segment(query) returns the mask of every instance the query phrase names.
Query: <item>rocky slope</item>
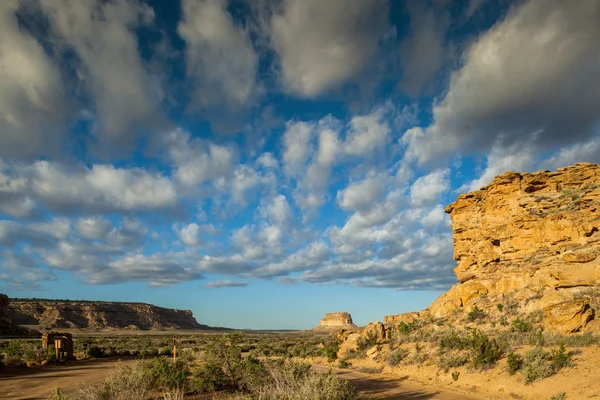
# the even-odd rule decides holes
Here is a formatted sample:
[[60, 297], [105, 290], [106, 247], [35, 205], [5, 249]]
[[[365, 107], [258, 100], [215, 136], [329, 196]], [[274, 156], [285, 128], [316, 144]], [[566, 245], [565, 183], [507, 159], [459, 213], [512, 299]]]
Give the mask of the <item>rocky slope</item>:
[[463, 310], [469, 311], [476, 307], [491, 316], [499, 317], [508, 310], [513, 315], [537, 315], [546, 328], [563, 333], [570, 333], [600, 329], [600, 167], [594, 164], [581, 163], [552, 172], [544, 171], [524, 174], [509, 172], [495, 178], [491, 184], [479, 190], [459, 196], [457, 201], [447, 206], [446, 211], [451, 216], [454, 242], [454, 256], [458, 264], [454, 270], [459, 282], [422, 312], [385, 317], [388, 324], [424, 318], [458, 319]]
[[317, 331], [334, 331], [342, 329], [356, 329], [357, 327], [353, 322], [350, 314], [346, 312], [336, 312], [325, 314], [324, 318], [320, 320], [319, 326], [312, 329], [312, 330]]
[[0, 336], [24, 336], [35, 335], [39, 334], [39, 332], [23, 328], [12, 323], [7, 314], [10, 302], [8, 297], [4, 294], [0, 294]]
[[197, 329], [210, 328], [205, 325], [200, 325], [194, 318], [191, 311], [164, 308], [142, 303], [103, 302], [57, 300], [27, 299], [13, 299], [6, 309], [6, 317], [15, 325], [21, 325], [41, 330], [65, 328], [98, 330], [111, 329]]

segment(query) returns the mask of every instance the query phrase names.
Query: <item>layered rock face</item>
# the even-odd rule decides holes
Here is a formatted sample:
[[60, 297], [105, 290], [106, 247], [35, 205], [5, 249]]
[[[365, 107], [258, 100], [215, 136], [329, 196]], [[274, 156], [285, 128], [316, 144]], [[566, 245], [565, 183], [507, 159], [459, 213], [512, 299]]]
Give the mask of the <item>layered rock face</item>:
[[350, 314], [346, 312], [337, 312], [333, 313], [327, 313], [324, 318], [320, 320], [320, 325], [312, 330], [332, 331], [342, 329], [356, 329], [357, 327], [353, 322]]
[[594, 330], [600, 331], [600, 166], [588, 163], [581, 163], [552, 172], [544, 171], [524, 174], [509, 172], [495, 178], [491, 184], [479, 190], [458, 196], [458, 200], [445, 208], [452, 218], [454, 256], [458, 264], [454, 270], [459, 282], [422, 312], [385, 316], [386, 324], [408, 323], [420, 319], [444, 318], [449, 321], [461, 319], [462, 310], [471, 311], [475, 305], [492, 317], [503, 318], [503, 307], [509, 309], [511, 315], [538, 315], [546, 328], [557, 332], [568, 333]]
[[435, 301], [427, 310], [435, 317], [446, 317], [459, 307], [468, 308], [476, 304], [481, 308], [488, 309], [508, 301], [521, 313], [543, 310], [543, 323], [548, 328], [565, 333], [583, 331], [594, 318], [599, 318], [600, 276], [600, 167], [594, 164], [581, 163], [553, 172], [543, 171], [527, 174], [509, 172], [495, 178], [491, 184], [477, 191], [458, 196], [458, 200], [445, 208], [451, 217], [454, 243], [454, 256], [458, 264], [454, 270], [459, 283]]
[[100, 302], [56, 300], [13, 299], [6, 310], [6, 315], [11, 322], [16, 325], [23, 325], [45, 330], [59, 328], [94, 329], [197, 329], [208, 328], [207, 326], [198, 324], [189, 310], [180, 310], [164, 308], [142, 303]]

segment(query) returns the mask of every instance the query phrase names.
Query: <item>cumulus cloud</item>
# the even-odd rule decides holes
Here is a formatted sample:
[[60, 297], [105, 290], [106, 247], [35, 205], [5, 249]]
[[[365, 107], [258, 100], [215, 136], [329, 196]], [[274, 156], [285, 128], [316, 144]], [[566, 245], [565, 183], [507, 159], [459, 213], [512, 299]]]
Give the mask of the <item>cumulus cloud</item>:
[[245, 287], [249, 284], [246, 282], [238, 281], [224, 280], [220, 280], [218, 281], [214, 281], [210, 282], [205, 285], [208, 288], [214, 288], [233, 287]]
[[[83, 0], [40, 0], [41, 9], [50, 22], [50, 30], [58, 51], [69, 55], [64, 57], [65, 62], [76, 56], [70, 68], [74, 69], [79, 79], [79, 85], [89, 93], [92, 100], [97, 126], [97, 139], [102, 143], [121, 146], [129, 144], [135, 134], [153, 130], [157, 123], [162, 123], [161, 103], [164, 96], [159, 78], [149, 72], [146, 64], [139, 54], [136, 30], [153, 22], [154, 16], [152, 8], [135, 0], [113, 1]], [[111, 152], [116, 148], [111, 145]]]
[[[0, 77], [0, 156], [6, 160], [29, 159], [44, 155], [53, 155], [58, 152], [64, 130], [62, 125], [65, 121], [67, 109], [67, 100], [60, 70], [37, 41], [20, 26], [16, 14], [19, 8], [19, 1], [9, 0], [0, 3], [0, 63], [2, 70]], [[27, 214], [28, 205], [14, 203], [11, 214]]]
[[[235, 24], [233, 19], [227, 10], [227, 1], [204, 1], [184, 0], [182, 4], [183, 16], [178, 28], [179, 33], [186, 43], [185, 53], [187, 76], [195, 86], [192, 95], [192, 107], [211, 110], [207, 115], [211, 119], [227, 117], [231, 119], [233, 113], [246, 110], [256, 99], [260, 88], [257, 82], [258, 56], [255, 51], [247, 31]], [[216, 121], [218, 127], [226, 121]]]
[[342, 209], [361, 212], [369, 211], [376, 203], [379, 198], [383, 195], [385, 188], [385, 183], [384, 179], [381, 175], [367, 178], [361, 181], [352, 183], [342, 191], [338, 191], [337, 199], [339, 204]]
[[86, 238], [94, 240], [105, 238], [112, 228], [112, 223], [107, 219], [100, 217], [85, 217], [78, 220], [76, 224], [76, 228], [81, 235]]
[[189, 133], [180, 129], [176, 129], [168, 133], [165, 138], [165, 143], [168, 147], [169, 156], [175, 167], [175, 171], [174, 176], [176, 181], [185, 186], [192, 188], [212, 179], [227, 176], [232, 172], [235, 159], [234, 153], [230, 148], [197, 138], [192, 138]]
[[400, 60], [402, 67], [402, 79], [399, 86], [410, 95], [415, 96], [423, 93], [430, 94], [434, 88], [435, 78], [443, 65], [447, 55], [447, 50], [445, 46], [445, 33], [450, 21], [446, 11], [422, 1], [410, 1], [406, 3], [410, 19], [410, 32], [402, 42], [400, 48]]
[[464, 65], [453, 73], [447, 93], [433, 108], [433, 124], [422, 132], [413, 130], [408, 150], [420, 163], [429, 162], [455, 151], [468, 152], [478, 151], [485, 152], [496, 146], [504, 148], [533, 141], [538, 152], [584, 140], [590, 137], [600, 116], [600, 112], [596, 104], [600, 94], [600, 86], [591, 83], [600, 80], [600, 61], [597, 56], [600, 51], [600, 42], [596, 39], [600, 34], [600, 4], [592, 1], [565, 2], [558, 0], [531, 0], [513, 6], [503, 21], [481, 35], [463, 55]]
[[410, 193], [411, 201], [417, 205], [422, 205], [436, 203], [441, 195], [448, 190], [450, 186], [448, 177], [449, 173], [449, 169], [439, 169], [418, 178], [411, 186]]
[[56, 212], [69, 213], [80, 211], [95, 213], [103, 213], [115, 211], [125, 211], [132, 212], [173, 207], [176, 203], [176, 193], [174, 184], [170, 179], [159, 174], [152, 174], [141, 168], [117, 168], [112, 165], [102, 164], [95, 164], [90, 168], [81, 165], [71, 166], [45, 161], [39, 161], [30, 165], [18, 164], [5, 171], [5, 182], [9, 182], [8, 187], [12, 192], [12, 196], [2, 196], [0, 191], [0, 208], [14, 209], [13, 198], [19, 198], [26, 204], [37, 204]]
[[274, 13], [271, 22], [271, 43], [279, 58], [281, 79], [284, 89], [299, 96], [312, 98], [339, 87], [358, 75], [377, 52], [379, 41], [388, 26], [388, 3], [379, 0], [322, 2], [317, 0], [286, 0], [281, 10]]

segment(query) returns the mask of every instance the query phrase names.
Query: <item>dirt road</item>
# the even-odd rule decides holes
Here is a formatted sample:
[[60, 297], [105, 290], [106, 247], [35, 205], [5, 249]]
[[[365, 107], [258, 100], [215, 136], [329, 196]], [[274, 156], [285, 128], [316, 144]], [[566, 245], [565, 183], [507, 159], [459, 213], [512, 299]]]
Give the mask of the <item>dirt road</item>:
[[[77, 386], [81, 383], [102, 381], [116, 360], [105, 359], [103, 360], [86, 360], [66, 365], [57, 365], [38, 368], [21, 368], [0, 370], [0, 400], [22, 400], [47, 399], [56, 386], [62, 388], [64, 394], [68, 397], [77, 393]], [[333, 369], [337, 374], [355, 384], [364, 394], [364, 399], [415, 400], [476, 400], [476, 398], [461, 394], [459, 395], [448, 392], [442, 392], [436, 389], [403, 379], [381, 374], [367, 374], [351, 370], [341, 369]], [[315, 365], [316, 370], [322, 372], [328, 371], [327, 367]]]
[[67, 396], [77, 394], [77, 387], [80, 383], [101, 381], [107, 374], [110, 368], [115, 363], [115, 359], [105, 359], [103, 360], [83, 360], [65, 365], [55, 365], [36, 368], [6, 368], [0, 371], [0, 399], [17, 400], [47, 399], [57, 386], [63, 389], [63, 393]]
[[[466, 394], [457, 394], [432, 387], [423, 385], [417, 382], [411, 381], [405, 378], [382, 374], [369, 374], [347, 369], [337, 369], [332, 369], [341, 377], [349, 381], [362, 391], [365, 399], [410, 400], [480, 400], [480, 397], [472, 397]], [[329, 369], [328, 367], [315, 365], [314, 369], [321, 372], [325, 372]]]

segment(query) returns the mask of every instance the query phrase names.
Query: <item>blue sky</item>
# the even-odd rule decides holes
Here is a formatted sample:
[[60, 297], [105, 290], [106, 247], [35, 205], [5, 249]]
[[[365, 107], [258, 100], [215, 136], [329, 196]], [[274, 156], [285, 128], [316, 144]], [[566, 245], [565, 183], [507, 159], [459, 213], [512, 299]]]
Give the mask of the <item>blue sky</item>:
[[502, 172], [554, 169], [579, 161], [600, 161], [600, 2], [593, 1], [534, 0], [511, 2], [502, 0], [430, 1], [338, 0], [182, 1], [12, 0], [0, 4], [0, 289], [12, 296], [143, 302], [192, 310], [200, 323], [239, 328], [310, 328], [328, 311], [349, 311], [360, 325], [387, 315], [421, 309], [455, 282], [450, 219], [442, 210], [461, 193], [482, 187]]

